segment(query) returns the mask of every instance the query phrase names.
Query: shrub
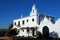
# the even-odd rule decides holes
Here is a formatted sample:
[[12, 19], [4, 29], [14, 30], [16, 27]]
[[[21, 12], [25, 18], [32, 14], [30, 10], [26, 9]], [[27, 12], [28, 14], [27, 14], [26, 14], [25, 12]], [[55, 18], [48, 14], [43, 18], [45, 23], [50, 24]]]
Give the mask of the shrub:
[[41, 32], [40, 31], [36, 31], [36, 36], [37, 38], [41, 38], [42, 36]]
[[12, 29], [8, 29], [6, 33], [6, 36], [16, 36], [18, 33], [16, 28]]

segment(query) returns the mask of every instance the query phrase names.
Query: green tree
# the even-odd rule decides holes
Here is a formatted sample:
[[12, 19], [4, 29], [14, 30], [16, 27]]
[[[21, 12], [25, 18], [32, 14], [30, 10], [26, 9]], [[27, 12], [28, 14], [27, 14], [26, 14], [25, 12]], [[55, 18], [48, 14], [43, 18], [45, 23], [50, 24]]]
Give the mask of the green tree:
[[8, 29], [11, 29], [13, 27], [13, 23], [10, 24]]
[[16, 28], [12, 29], [8, 29], [6, 35], [7, 36], [16, 36], [18, 33]]
[[41, 38], [42, 36], [41, 32], [40, 31], [36, 31], [36, 36], [37, 38]]

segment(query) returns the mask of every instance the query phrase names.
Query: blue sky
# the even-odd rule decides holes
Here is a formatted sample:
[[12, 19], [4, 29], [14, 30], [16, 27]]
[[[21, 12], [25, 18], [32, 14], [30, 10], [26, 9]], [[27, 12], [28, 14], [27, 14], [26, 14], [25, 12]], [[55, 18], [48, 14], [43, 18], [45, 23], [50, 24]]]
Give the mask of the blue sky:
[[28, 16], [31, 10], [33, 4], [36, 4], [36, 7], [38, 11], [38, 13], [46, 14], [51, 15], [55, 17], [56, 17], [57, 20], [60, 16], [60, 0], [0, 0], [0, 28], [8, 28], [9, 24], [11, 24], [12, 23], [14, 19], [20, 18], [20, 15], [23, 14], [23, 16]]

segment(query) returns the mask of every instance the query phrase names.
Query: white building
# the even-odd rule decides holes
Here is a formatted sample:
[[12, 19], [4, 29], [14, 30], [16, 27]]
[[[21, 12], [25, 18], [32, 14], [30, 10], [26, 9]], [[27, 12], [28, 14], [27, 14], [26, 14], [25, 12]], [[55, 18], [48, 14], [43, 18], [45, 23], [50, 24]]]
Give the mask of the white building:
[[[17, 28], [19, 30], [19, 34], [17, 36], [25, 36], [26, 38], [27, 36], [32, 36], [33, 34], [34, 33], [34, 35], [36, 35], [36, 31], [40, 31], [41, 33], [43, 33], [43, 29], [44, 27], [47, 26], [49, 30], [49, 33], [51, 33], [51, 32], [56, 31], [58, 34], [60, 38], [60, 31], [57, 31], [60, 30], [59, 28], [60, 28], [59, 26], [60, 26], [59, 23], [60, 23], [60, 20], [56, 21], [56, 23], [54, 22], [54, 17], [53, 16], [50, 16], [45, 14], [40, 14], [38, 13], [35, 5], [32, 6], [32, 9], [29, 16], [26, 17], [24, 17], [21, 15], [21, 18], [20, 19], [15, 19], [15, 20], [13, 20], [13, 28]], [[34, 31], [34, 32], [33, 31]], [[29, 34], [28, 34], [29, 33]]]

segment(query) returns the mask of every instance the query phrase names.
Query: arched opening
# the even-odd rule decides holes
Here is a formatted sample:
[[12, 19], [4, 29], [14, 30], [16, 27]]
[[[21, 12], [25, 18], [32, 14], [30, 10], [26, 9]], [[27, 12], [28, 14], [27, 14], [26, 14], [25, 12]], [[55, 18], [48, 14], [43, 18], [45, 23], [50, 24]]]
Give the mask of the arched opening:
[[42, 30], [43, 34], [44, 39], [45, 38], [48, 38], [49, 36], [49, 28], [46, 26], [44, 26]]

